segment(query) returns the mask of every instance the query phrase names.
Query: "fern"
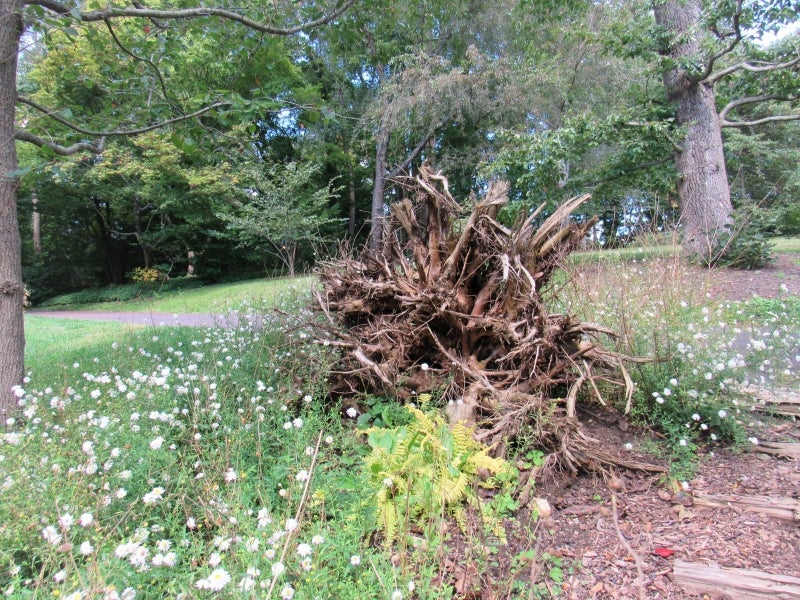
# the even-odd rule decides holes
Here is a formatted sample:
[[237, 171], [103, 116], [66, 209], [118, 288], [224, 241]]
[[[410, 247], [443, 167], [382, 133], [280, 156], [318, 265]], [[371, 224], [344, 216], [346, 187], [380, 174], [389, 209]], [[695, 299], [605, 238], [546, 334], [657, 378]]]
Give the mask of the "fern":
[[[422, 526], [443, 514], [451, 515], [463, 530], [466, 526], [466, 515], [463, 508], [465, 501], [476, 506], [479, 502], [474, 489], [479, 480], [478, 471], [484, 469], [494, 476], [512, 471], [512, 467], [505, 461], [489, 456], [490, 448], [474, 440], [472, 430], [461, 423], [450, 428], [442, 415], [434, 411], [424, 411], [412, 406], [406, 406], [412, 419], [408, 425], [392, 428], [371, 428], [366, 431], [372, 451], [365, 459], [364, 465], [375, 490], [373, 497], [376, 529], [382, 531], [385, 545], [389, 546], [399, 539], [402, 532], [408, 531], [412, 525]], [[485, 487], [496, 487], [501, 478], [492, 477], [479, 483]], [[427, 406], [430, 398], [420, 398], [422, 406]]]

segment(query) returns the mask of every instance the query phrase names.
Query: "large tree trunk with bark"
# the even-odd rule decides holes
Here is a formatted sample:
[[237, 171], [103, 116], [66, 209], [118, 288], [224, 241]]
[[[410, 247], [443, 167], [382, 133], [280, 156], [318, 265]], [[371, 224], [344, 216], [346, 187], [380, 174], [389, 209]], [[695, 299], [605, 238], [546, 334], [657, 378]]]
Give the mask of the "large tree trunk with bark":
[[667, 30], [674, 41], [666, 54], [679, 65], [667, 73], [664, 78], [668, 99], [676, 104], [678, 124], [684, 127], [684, 137], [680, 151], [676, 153], [676, 164], [679, 178], [678, 191], [682, 209], [683, 243], [684, 254], [688, 257], [700, 258], [703, 262], [712, 263], [721, 237], [731, 223], [732, 207], [726, 169], [720, 119], [715, 102], [713, 84], [692, 75], [680, 64], [697, 58], [700, 51], [700, 25], [701, 7], [698, 0], [665, 0], [653, 3], [656, 23]]
[[24, 369], [24, 336], [23, 309], [24, 291], [21, 273], [21, 243], [18, 226], [17, 205], [18, 178], [14, 173], [18, 167], [15, 143], [15, 119], [17, 60], [22, 26], [21, 6], [18, 0], [0, 0], [0, 428], [5, 426], [7, 418], [15, 412], [18, 403], [11, 387], [22, 384]]

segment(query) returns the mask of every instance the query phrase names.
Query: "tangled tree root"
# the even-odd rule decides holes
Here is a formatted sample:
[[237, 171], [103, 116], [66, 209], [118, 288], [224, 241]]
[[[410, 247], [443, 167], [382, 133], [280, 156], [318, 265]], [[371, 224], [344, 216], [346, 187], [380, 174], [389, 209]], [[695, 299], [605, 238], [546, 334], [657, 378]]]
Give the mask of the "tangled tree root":
[[[622, 464], [613, 456], [600, 450], [595, 440], [585, 434], [575, 413], [579, 397], [605, 404], [600, 388], [619, 385], [628, 411], [634, 387], [624, 364], [633, 359], [601, 348], [598, 338], [615, 336], [614, 332], [566, 314], [549, 314], [542, 300], [541, 292], [566, 256], [580, 245], [597, 218], [577, 223], [569, 215], [589, 197], [581, 195], [566, 202], [535, 228], [544, 205], [510, 228], [497, 221], [498, 210], [507, 202], [508, 183], [496, 180], [466, 216], [449, 192], [446, 178], [423, 167], [418, 177], [399, 180], [408, 197], [392, 205], [380, 250], [366, 253], [361, 259], [344, 257], [319, 267], [322, 289], [317, 295], [318, 308], [326, 315], [324, 342], [342, 347], [343, 353], [330, 382], [332, 393], [346, 395], [370, 394], [392, 396], [407, 402], [419, 393], [433, 392], [447, 401], [450, 421], [465, 421], [476, 426], [476, 439], [493, 446], [498, 455], [525, 429], [525, 439], [556, 455], [558, 464], [572, 471]], [[653, 470], [649, 466], [626, 463], [622, 466]]]

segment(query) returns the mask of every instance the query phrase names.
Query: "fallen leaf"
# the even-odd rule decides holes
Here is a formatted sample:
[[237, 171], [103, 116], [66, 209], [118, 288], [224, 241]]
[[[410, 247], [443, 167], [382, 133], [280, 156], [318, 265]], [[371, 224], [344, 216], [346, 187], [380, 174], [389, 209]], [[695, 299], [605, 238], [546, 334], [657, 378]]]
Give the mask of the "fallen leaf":
[[653, 553], [663, 558], [668, 558], [674, 554], [674, 550], [664, 547], [654, 548]]

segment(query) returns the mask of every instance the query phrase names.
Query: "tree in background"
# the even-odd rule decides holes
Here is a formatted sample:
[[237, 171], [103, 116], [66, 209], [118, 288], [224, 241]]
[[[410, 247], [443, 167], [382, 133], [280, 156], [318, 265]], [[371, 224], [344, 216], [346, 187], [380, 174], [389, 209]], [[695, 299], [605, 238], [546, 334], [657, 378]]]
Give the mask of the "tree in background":
[[[777, 31], [781, 26], [796, 20], [800, 5], [796, 0], [745, 3], [741, 0], [712, 3], [699, 0], [659, 0], [653, 3], [654, 29], [666, 100], [674, 106], [676, 123], [681, 129], [681, 138], [676, 149], [675, 158], [682, 215], [684, 254], [712, 264], [720, 258], [720, 248], [730, 231], [733, 210], [725, 160], [722, 129], [748, 127], [774, 122], [800, 119], [797, 103], [800, 97], [800, 43], [788, 44], [774, 52], [760, 51], [754, 44], [763, 33]], [[786, 111], [752, 120], [740, 118], [740, 110], [767, 102]]]
[[[210, 114], [214, 109], [245, 110], [253, 101], [239, 94], [211, 93], [206, 89], [180, 97], [173, 95], [167, 84], [176, 65], [168, 60], [170, 50], [180, 49], [184, 35], [193, 27], [197, 35], [206, 34], [217, 43], [234, 40], [239, 44], [221, 60], [203, 62], [205, 69], [224, 64], [235, 71], [245, 66], [264, 40], [274, 36], [288, 36], [332, 21], [351, 5], [347, 1], [319, 17], [325, 9], [309, 3], [284, 3], [265, 13], [263, 7], [250, 4], [238, 10], [217, 7], [149, 8], [137, 2], [128, 7], [89, 2], [82, 8], [52, 0], [0, 0], [0, 330], [0, 421], [3, 425], [17, 404], [12, 388], [22, 382], [24, 365], [23, 286], [21, 276], [21, 241], [18, 227], [17, 196], [20, 175], [15, 140], [28, 142], [57, 154], [69, 155], [84, 151], [102, 153], [106, 139], [131, 136]], [[112, 47], [100, 69], [86, 77], [79, 62], [65, 62], [65, 67], [78, 74], [65, 91], [85, 100], [86, 112], [77, 116], [57, 106], [41, 104], [19, 92], [17, 73], [22, 37], [25, 31], [54, 54], [69, 52], [76, 38], [105, 48]], [[154, 33], [151, 52], [143, 52], [134, 39], [119, 36], [136, 31], [141, 38]], [[17, 122], [17, 105], [23, 105], [31, 111], [21, 111]], [[121, 98], [134, 98], [135, 102], [120, 104]], [[48, 35], [59, 28], [64, 35]], [[54, 94], [53, 101], [61, 101], [60, 94]], [[237, 34], [229, 26], [239, 25]]]
[[336, 239], [336, 233], [332, 226], [337, 220], [332, 216], [331, 205], [333, 190], [329, 187], [315, 188], [312, 178], [318, 168], [308, 163], [275, 164], [265, 167], [261, 165], [252, 165], [242, 173], [237, 193], [231, 203], [232, 211], [220, 212], [217, 216], [228, 226], [225, 234], [240, 247], [248, 247], [278, 257], [287, 269], [289, 276], [294, 276], [302, 255], [312, 255], [324, 245]]

